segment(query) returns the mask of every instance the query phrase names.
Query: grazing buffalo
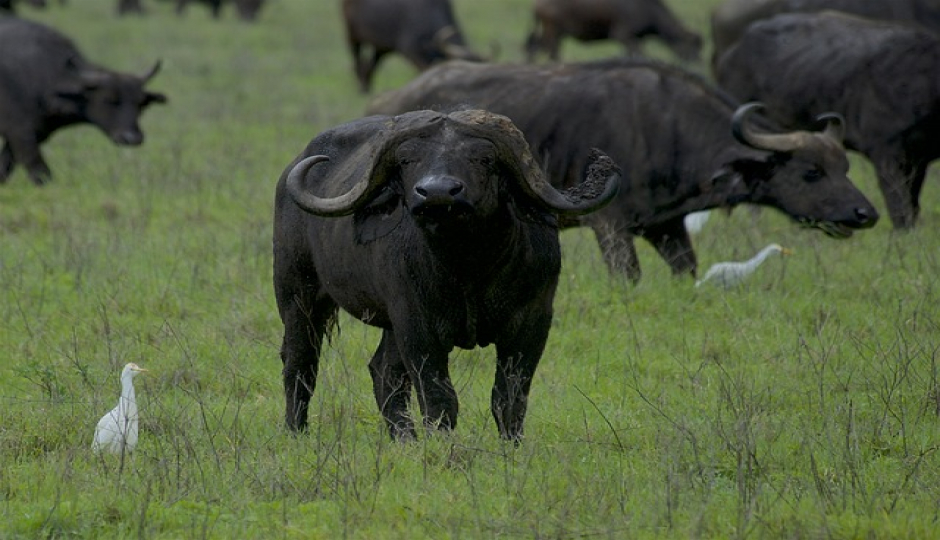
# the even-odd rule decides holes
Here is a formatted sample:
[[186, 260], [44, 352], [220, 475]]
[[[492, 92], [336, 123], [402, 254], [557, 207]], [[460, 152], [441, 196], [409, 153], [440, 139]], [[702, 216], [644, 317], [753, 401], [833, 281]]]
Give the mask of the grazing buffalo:
[[535, 28], [526, 41], [526, 51], [529, 63], [533, 61], [539, 52], [545, 52], [553, 60], [558, 60], [561, 41], [566, 35], [583, 42], [603, 40], [613, 40], [622, 43], [628, 54], [639, 54], [641, 39], [655, 35], [668, 45], [681, 59], [689, 61], [698, 60], [702, 41], [699, 35], [686, 29], [677, 18], [661, 0], [536, 0], [534, 7]]
[[940, 0], [727, 0], [713, 11], [711, 21], [714, 61], [739, 39], [750, 23], [785, 13], [808, 12], [818, 12], [826, 10], [835, 10], [867, 18], [920, 24], [934, 31], [940, 31]]
[[90, 123], [98, 127], [116, 144], [135, 146], [143, 142], [144, 136], [138, 124], [139, 115], [150, 103], [163, 103], [167, 100], [163, 94], [146, 91], [143, 86], [158, 72], [159, 62], [145, 75], [139, 76], [115, 72], [91, 63], [82, 56], [70, 40], [53, 29], [37, 23], [13, 17], [0, 17], [0, 92], [0, 137], [6, 141], [0, 154], [0, 183], [6, 180], [17, 163], [23, 165], [34, 182], [39, 185], [51, 179], [51, 172], [40, 152], [40, 145], [56, 130], [73, 124]]
[[554, 294], [560, 269], [557, 215], [578, 215], [594, 211], [614, 197], [620, 173], [609, 158], [596, 151], [584, 172], [585, 182], [574, 190], [558, 191], [545, 180], [521, 133], [504, 117], [480, 110], [462, 110], [446, 115], [424, 110], [395, 117], [367, 117], [333, 128], [316, 137], [280, 177], [275, 198], [274, 239], [274, 287], [285, 334], [281, 351], [288, 428], [305, 430], [323, 340], [335, 324], [338, 307], [384, 332], [369, 365], [377, 404], [394, 438], [413, 438], [416, 432], [407, 406], [414, 386], [425, 424], [451, 430], [457, 421], [458, 400], [448, 373], [448, 353], [455, 347], [496, 346], [497, 361], [491, 406], [501, 437], [517, 440], [521, 437], [529, 389], [549, 332]]
[[212, 17], [218, 19], [221, 15], [221, 11], [223, 6], [228, 3], [234, 5], [241, 19], [247, 21], [252, 21], [256, 19], [264, 3], [264, 0], [176, 0], [176, 10], [177, 14], [182, 14], [185, 10], [188, 4], [195, 2], [207, 5], [211, 11]]
[[928, 165], [940, 156], [940, 70], [940, 37], [934, 33], [907, 25], [864, 19], [835, 12], [815, 14], [786, 14], [753, 24], [745, 33], [716, 63], [716, 73], [721, 85], [741, 99], [759, 99], [767, 103], [771, 116], [784, 125], [795, 127], [808, 125], [819, 111], [837, 111], [847, 119], [846, 147], [864, 154], [874, 165], [893, 225], [897, 228], [910, 228], [915, 224], [919, 211], [919, 197]]
[[[388, 53], [397, 52], [403, 55], [419, 69], [423, 70], [436, 62], [448, 59], [460, 59], [474, 61], [483, 59], [468, 48], [454, 16], [450, 0], [344, 0], [342, 5], [348, 42], [354, 61], [355, 72], [362, 92], [366, 93], [370, 90], [373, 73], [382, 57]], [[371, 55], [366, 51], [365, 47], [371, 47]]]
[[585, 165], [589, 148], [595, 147], [610, 155], [625, 171], [626, 180], [615, 202], [598, 212], [562, 225], [588, 225], [594, 230], [609, 267], [636, 280], [641, 276], [632, 237], [637, 234], [651, 242], [676, 273], [695, 273], [696, 261], [682, 217], [691, 212], [747, 202], [775, 207], [801, 223], [817, 227], [836, 237], [850, 236], [852, 229], [873, 226], [879, 215], [846, 176], [848, 163], [841, 141], [841, 120], [827, 115], [824, 130], [769, 133], [752, 126], [757, 105], [739, 107], [735, 101], [703, 79], [677, 67], [649, 61], [618, 59], [592, 63], [542, 66], [493, 65], [452, 62], [431, 69], [402, 88], [377, 97], [371, 105], [371, 112], [393, 113], [414, 109], [466, 104], [508, 116], [522, 131], [556, 188], [574, 185]]

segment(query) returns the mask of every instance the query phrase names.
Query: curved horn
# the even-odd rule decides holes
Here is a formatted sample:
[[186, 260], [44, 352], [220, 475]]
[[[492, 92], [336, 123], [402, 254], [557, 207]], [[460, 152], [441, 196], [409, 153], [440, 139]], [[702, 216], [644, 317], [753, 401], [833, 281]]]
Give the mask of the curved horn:
[[834, 112], [827, 112], [816, 117], [816, 121], [821, 123], [825, 122], [825, 127], [822, 134], [831, 138], [841, 145], [843, 144], [845, 132], [845, 119], [841, 114]]
[[[441, 28], [434, 34], [433, 41], [435, 47], [443, 53], [447, 59], [455, 59], [475, 61], [483, 61], [482, 57], [474, 52], [461, 42], [457, 29], [452, 25], [446, 25]], [[453, 38], [457, 38], [456, 42]]]
[[750, 102], [739, 107], [732, 116], [732, 132], [735, 138], [741, 143], [756, 149], [778, 152], [791, 152], [806, 145], [807, 133], [798, 131], [780, 134], [756, 133], [747, 127], [747, 119], [750, 114], [764, 109], [764, 104], [757, 102]]
[[584, 180], [579, 184], [565, 191], [559, 191], [549, 183], [536, 163], [523, 139], [521, 145], [517, 143], [513, 145], [521, 165], [521, 188], [530, 196], [547, 209], [558, 214], [573, 216], [586, 214], [597, 210], [609, 203], [618, 192], [620, 184], [620, 169], [607, 155], [596, 149], [592, 149]]
[[150, 69], [150, 70], [141, 77], [145, 83], [155, 76], [160, 70], [162, 64], [162, 60], [157, 60], [154, 65]]
[[322, 198], [315, 195], [303, 187], [303, 181], [310, 169], [315, 165], [329, 160], [329, 156], [321, 155], [316, 155], [305, 158], [299, 162], [291, 169], [286, 182], [286, 187], [288, 192], [297, 205], [307, 212], [322, 217], [338, 217], [348, 215], [356, 211], [366, 200], [377, 185], [381, 184], [382, 178], [378, 175], [372, 175], [369, 181], [361, 180], [345, 194], [330, 198]]

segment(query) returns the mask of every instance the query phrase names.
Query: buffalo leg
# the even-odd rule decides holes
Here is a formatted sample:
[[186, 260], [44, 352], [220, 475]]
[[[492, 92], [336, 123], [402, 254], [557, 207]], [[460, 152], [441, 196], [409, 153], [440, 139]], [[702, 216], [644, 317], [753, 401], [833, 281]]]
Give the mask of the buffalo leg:
[[283, 382], [285, 391], [286, 407], [285, 421], [288, 428], [297, 431], [303, 431], [307, 428], [309, 402], [315, 389], [320, 355], [323, 339], [335, 316], [336, 306], [330, 301], [324, 301], [310, 309], [302, 302], [300, 297], [296, 297], [282, 309], [282, 318], [285, 328], [281, 351]]
[[876, 168], [880, 190], [881, 190], [894, 228], [899, 229], [909, 229], [914, 226], [919, 212], [919, 197], [924, 178], [926, 167], [921, 164], [913, 164], [902, 154], [891, 153], [887, 156], [873, 159]]
[[501, 341], [496, 344], [497, 354], [497, 365], [494, 384], [491, 396], [491, 410], [501, 438], [519, 442], [523, 436], [523, 428], [531, 382], [543, 352], [551, 323], [551, 314], [541, 310], [533, 310], [529, 323], [522, 326], [512, 339]]
[[13, 153], [9, 144], [5, 144], [0, 153], [0, 183], [5, 183], [11, 174], [15, 164]]
[[392, 333], [386, 330], [383, 334], [378, 348], [369, 364], [369, 368], [373, 381], [374, 392], [377, 404], [388, 426], [392, 437], [398, 439], [415, 439], [415, 433], [412, 419], [408, 412], [408, 408], [411, 392], [411, 382], [400, 355]]
[[[419, 333], [412, 333], [406, 337], [396, 333], [396, 341], [402, 361], [415, 388], [425, 428], [436, 428], [449, 431], [456, 427], [458, 412], [458, 398], [449, 375], [448, 364], [448, 350], [437, 347], [426, 349], [428, 340], [424, 337], [418, 340], [417, 336], [426, 336], [431, 333], [423, 331]], [[412, 346], [423, 342], [424, 347]]]
[[697, 263], [688, 233], [684, 225], [683, 218], [679, 217], [646, 230], [643, 235], [655, 248], [659, 254], [671, 268], [674, 275], [690, 274], [694, 276], [696, 272]]
[[633, 235], [627, 231], [625, 227], [620, 226], [607, 222], [599, 222], [591, 225], [603, 256], [610, 272], [616, 274], [624, 273], [633, 283], [639, 282], [641, 275], [641, 270], [634, 243]]
[[[12, 152], [13, 162], [21, 164], [26, 168], [31, 179], [36, 185], [42, 185], [48, 182], [52, 176], [51, 171], [41, 155], [38, 142], [34, 140], [25, 141], [23, 140], [12, 139], [7, 142], [9, 148]], [[0, 166], [5, 160], [4, 158], [0, 158]]]

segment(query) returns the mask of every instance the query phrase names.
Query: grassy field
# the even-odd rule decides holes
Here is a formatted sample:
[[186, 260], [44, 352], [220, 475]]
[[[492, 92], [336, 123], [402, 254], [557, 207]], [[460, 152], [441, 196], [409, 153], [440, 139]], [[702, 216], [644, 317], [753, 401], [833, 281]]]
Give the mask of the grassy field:
[[[19, 170], [0, 192], [0, 538], [559, 538], [940, 538], [940, 199], [936, 172], [926, 181], [921, 226], [909, 234], [894, 233], [885, 219], [875, 228], [842, 242], [796, 226], [773, 211], [716, 214], [695, 241], [701, 264], [746, 258], [771, 241], [789, 246], [795, 255], [771, 259], [745, 287], [728, 293], [675, 279], [647, 244], [638, 245], [645, 275], [637, 287], [607, 273], [590, 233], [563, 231], [564, 264], [553, 330], [533, 387], [524, 443], [517, 448], [500, 441], [488, 409], [494, 350], [455, 351], [451, 365], [462, 408], [458, 429], [403, 445], [390, 442], [375, 406], [366, 365], [377, 342], [377, 332], [347, 317], [324, 355], [308, 436], [294, 437], [285, 432], [278, 352], [281, 329], [270, 284], [273, 187], [282, 169], [317, 132], [361, 115], [367, 100], [358, 94], [344, 43], [337, 0], [272, 0], [257, 24], [240, 23], [231, 11], [216, 22], [198, 5], [178, 19], [169, 3], [151, 2], [149, 17], [118, 19], [113, 0], [73, 0], [41, 12], [24, 7], [23, 14], [67, 31], [88, 57], [112, 68], [143, 73], [158, 57], [164, 68], [150, 85], [171, 99], [144, 114], [145, 145], [135, 149], [117, 148], [91, 126], [61, 131], [44, 149], [56, 180], [40, 190]], [[520, 60], [531, 0], [453, 0], [472, 44], [504, 61]], [[131, 360], [151, 371], [136, 379], [142, 419], [139, 449], [125, 460], [90, 453], [94, 423], [118, 399], [120, 367]], [[671, 0], [689, 25], [706, 34], [708, 13], [718, 0]], [[391, 58], [377, 71], [377, 90], [395, 88], [416, 73], [402, 60]], [[853, 176], [882, 212], [884, 205], [867, 162], [853, 158]], [[566, 58], [593, 58], [618, 53], [616, 46], [571, 44], [562, 50]], [[661, 46], [649, 53], [669, 59]]]

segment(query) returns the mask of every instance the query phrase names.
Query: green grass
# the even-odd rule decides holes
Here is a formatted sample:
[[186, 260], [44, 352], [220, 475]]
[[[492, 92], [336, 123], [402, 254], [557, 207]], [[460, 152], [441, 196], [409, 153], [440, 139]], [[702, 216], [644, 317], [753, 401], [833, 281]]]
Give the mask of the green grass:
[[[940, 203], [935, 172], [926, 182], [921, 227], [909, 234], [894, 234], [887, 221], [844, 242], [799, 228], [771, 210], [754, 213], [745, 208], [713, 217], [695, 243], [701, 264], [748, 257], [771, 241], [795, 249], [794, 256], [773, 258], [741, 289], [726, 293], [675, 279], [647, 245], [638, 245], [645, 276], [637, 287], [607, 273], [590, 233], [576, 230], [562, 233], [564, 264], [552, 334], [533, 386], [524, 444], [517, 448], [500, 441], [488, 409], [494, 350], [456, 351], [451, 365], [462, 408], [457, 431], [398, 445], [386, 439], [365, 366], [377, 342], [377, 332], [345, 317], [324, 357], [308, 435], [293, 438], [282, 427], [283, 403], [278, 352], [281, 331], [271, 288], [272, 189], [282, 169], [317, 132], [361, 115], [367, 99], [357, 93], [342, 35], [337, 0], [272, 0], [257, 25], [240, 23], [230, 11], [218, 22], [196, 5], [180, 20], [170, 4], [153, 2], [148, 17], [117, 19], [112, 0], [76, 0], [41, 12], [24, 7], [23, 14], [67, 30], [89, 57], [109, 67], [142, 73], [159, 57], [164, 68], [150, 86], [170, 96], [170, 104], [147, 111], [142, 123], [148, 139], [139, 149], [116, 148], [90, 126], [61, 131], [44, 149], [56, 179], [39, 190], [19, 171], [0, 192], [0, 538], [938, 538], [940, 505], [940, 309]], [[454, 0], [471, 42], [507, 61], [520, 60], [530, 0]], [[130, 360], [151, 370], [136, 380], [143, 421], [138, 452], [124, 460], [89, 452], [94, 423], [117, 400], [119, 368]], [[377, 72], [377, 90], [393, 88], [415, 75], [405, 62], [391, 58]], [[713, 0], [671, 1], [692, 26], [704, 32]], [[853, 158], [853, 177], [880, 209], [884, 207], [869, 165]], [[565, 58], [591, 58], [619, 52], [615, 46], [565, 44]]]

